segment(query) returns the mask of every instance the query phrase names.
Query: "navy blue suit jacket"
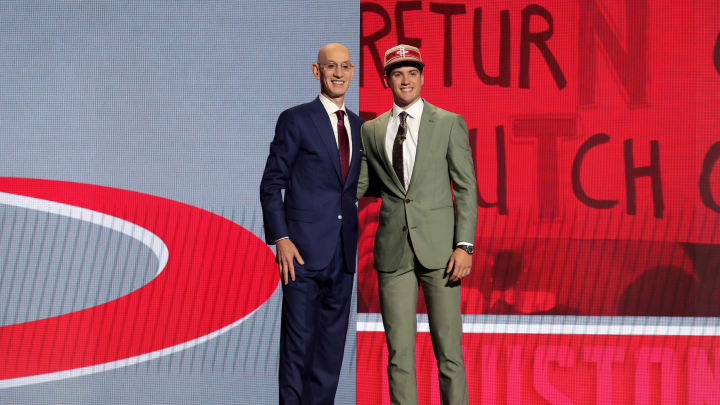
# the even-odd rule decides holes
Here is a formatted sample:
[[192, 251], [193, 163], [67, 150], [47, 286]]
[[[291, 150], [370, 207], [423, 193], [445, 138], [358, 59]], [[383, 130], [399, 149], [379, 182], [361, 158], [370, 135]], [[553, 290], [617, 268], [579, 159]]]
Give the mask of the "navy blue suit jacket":
[[[360, 129], [362, 121], [357, 115], [346, 109], [351, 131], [351, 160], [346, 182], [342, 181], [338, 148], [330, 119], [319, 98], [314, 101], [296, 106], [280, 113], [260, 187], [260, 196], [264, 222], [266, 243], [270, 244], [287, 235], [298, 249], [307, 269], [321, 269], [329, 265], [342, 231], [342, 240], [347, 269], [354, 273], [358, 234], [358, 219], [356, 203], [356, 194], [361, 158], [360, 143]], [[281, 189], [285, 189], [284, 202], [281, 195]]]

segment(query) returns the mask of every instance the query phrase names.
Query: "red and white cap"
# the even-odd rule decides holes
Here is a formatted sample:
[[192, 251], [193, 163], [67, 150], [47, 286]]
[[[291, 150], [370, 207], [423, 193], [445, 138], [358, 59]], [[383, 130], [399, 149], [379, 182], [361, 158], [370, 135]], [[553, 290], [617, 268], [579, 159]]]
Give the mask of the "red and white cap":
[[414, 64], [421, 68], [425, 66], [422, 60], [421, 54], [418, 48], [408, 45], [400, 44], [389, 49], [385, 52], [384, 59], [384, 69], [387, 71], [393, 66], [401, 62], [409, 62], [410, 64]]

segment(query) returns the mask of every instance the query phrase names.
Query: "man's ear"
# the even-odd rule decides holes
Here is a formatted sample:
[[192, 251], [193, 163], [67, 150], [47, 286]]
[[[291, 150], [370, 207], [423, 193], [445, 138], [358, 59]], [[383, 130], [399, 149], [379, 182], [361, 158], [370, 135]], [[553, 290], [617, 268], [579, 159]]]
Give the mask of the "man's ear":
[[383, 83], [385, 88], [389, 88], [389, 77], [386, 75], [384, 75], [383, 78]]
[[319, 66], [317, 63], [313, 63], [311, 69], [312, 67], [313, 76], [317, 79], [319, 80], [320, 78]]

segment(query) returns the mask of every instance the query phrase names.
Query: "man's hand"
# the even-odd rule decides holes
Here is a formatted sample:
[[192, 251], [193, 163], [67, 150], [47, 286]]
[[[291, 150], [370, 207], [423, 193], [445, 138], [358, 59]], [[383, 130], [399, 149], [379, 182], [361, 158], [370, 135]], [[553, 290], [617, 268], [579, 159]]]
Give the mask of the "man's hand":
[[304, 262], [295, 245], [291, 242], [289, 238], [285, 238], [276, 242], [276, 251], [277, 249], [276, 261], [278, 265], [281, 277], [286, 286], [288, 283], [288, 274], [293, 282], [295, 280], [295, 276], [293, 260], [294, 258], [299, 264], [304, 265]]
[[449, 280], [452, 282], [457, 282], [471, 273], [472, 255], [469, 254], [462, 249], [456, 248], [450, 257], [446, 271], [446, 273], [451, 274]]

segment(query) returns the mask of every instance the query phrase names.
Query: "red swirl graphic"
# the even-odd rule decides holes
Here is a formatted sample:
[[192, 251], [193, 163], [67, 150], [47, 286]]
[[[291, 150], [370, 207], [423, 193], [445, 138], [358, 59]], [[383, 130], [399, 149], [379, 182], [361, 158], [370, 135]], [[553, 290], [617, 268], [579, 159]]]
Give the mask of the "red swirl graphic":
[[[169, 250], [169, 259], [163, 271], [149, 283], [126, 295], [103, 304], [54, 317], [0, 327], [0, 381], [64, 372], [126, 360], [131, 364], [190, 347], [198, 340], [235, 324], [265, 303], [275, 290], [279, 281], [277, 272], [272, 270], [274, 254], [260, 239], [246, 229], [220, 216], [180, 202], [136, 192], [101, 186], [59, 181], [13, 178], [0, 178], [0, 191], [86, 208], [129, 221], [150, 231], [163, 240]], [[72, 373], [65, 374], [52, 379], [70, 377]], [[81, 374], [103, 370], [99, 368]], [[37, 382], [27, 381], [16, 385]]]

